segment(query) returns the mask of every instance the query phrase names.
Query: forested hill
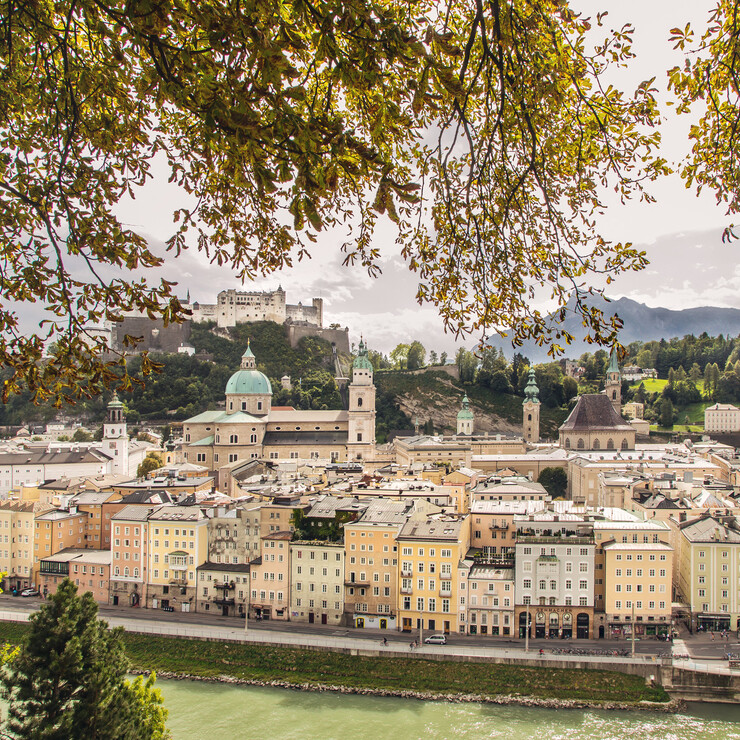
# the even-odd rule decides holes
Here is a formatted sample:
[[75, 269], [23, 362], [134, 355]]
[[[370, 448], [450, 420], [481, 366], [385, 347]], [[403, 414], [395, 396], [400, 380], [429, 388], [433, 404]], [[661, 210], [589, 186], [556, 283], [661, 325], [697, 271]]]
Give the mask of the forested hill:
[[[676, 310], [659, 307], [651, 307], [627, 298], [610, 301], [594, 298], [593, 302], [604, 311], [606, 318], [617, 315], [625, 322], [618, 339], [624, 346], [637, 341], [646, 342], [652, 340], [679, 338], [689, 335], [699, 336], [703, 334], [713, 337], [721, 335], [737, 336], [740, 332], [740, 309], [709, 306]], [[568, 311], [562, 326], [576, 337], [574, 342], [565, 348], [565, 357], [578, 357], [584, 352], [593, 351], [594, 347], [583, 340], [584, 332], [581, 318], [572, 311]], [[533, 340], [525, 343], [517, 351], [536, 362], [548, 362], [547, 347], [538, 346]], [[509, 357], [513, 352], [509, 338], [494, 337], [489, 340], [491, 345], [503, 350]]]
[[[334, 380], [331, 345], [325, 340], [315, 337], [303, 337], [295, 348], [290, 347], [285, 326], [269, 322], [257, 322], [215, 332], [212, 324], [193, 324], [190, 340], [197, 352], [205, 352], [213, 355], [213, 362], [206, 362], [183, 354], [151, 355], [162, 367], [160, 372], [145, 378], [140, 376], [141, 359], [133, 356], [129, 361], [130, 373], [142, 379], [143, 384], [134, 388], [132, 392], [119, 394], [127, 409], [127, 419], [133, 426], [140, 421], [182, 420], [224, 402], [224, 389], [229, 378], [240, 366], [241, 358], [249, 341], [256, 358], [258, 368], [268, 376], [273, 385], [273, 405], [290, 405], [302, 409], [341, 408], [341, 400]], [[15, 425], [31, 423], [45, 423], [61, 416], [77, 418], [93, 426], [102, 422], [109, 397], [96, 397], [58, 411], [50, 406], [33, 406], [27, 394], [21, 394], [0, 407], [0, 425]], [[291, 392], [282, 389], [280, 379], [289, 374], [293, 386]], [[344, 358], [346, 365], [351, 358]]]

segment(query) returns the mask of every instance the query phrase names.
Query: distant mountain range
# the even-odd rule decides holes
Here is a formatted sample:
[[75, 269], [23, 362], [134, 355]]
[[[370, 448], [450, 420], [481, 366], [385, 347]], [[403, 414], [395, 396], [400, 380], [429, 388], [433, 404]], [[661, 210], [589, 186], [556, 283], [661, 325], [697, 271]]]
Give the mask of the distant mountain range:
[[[626, 345], [634, 341], [647, 341], [682, 337], [689, 334], [698, 335], [705, 332], [711, 336], [723, 335], [735, 336], [740, 334], [740, 309], [709, 306], [676, 310], [658, 307], [654, 308], [627, 298], [621, 298], [610, 302], [601, 300], [599, 304], [607, 317], [617, 315], [625, 322], [619, 337], [622, 344]], [[592, 352], [599, 348], [584, 341], [584, 331], [580, 317], [570, 309], [562, 326], [575, 336], [573, 343], [565, 348], [565, 357], [576, 358], [585, 352]], [[503, 350], [507, 357], [511, 357], [516, 350], [534, 362], [548, 362], [547, 347], [539, 347], [535, 342], [525, 342], [521, 348], [514, 350], [509, 339], [496, 336], [489, 339], [489, 344]]]

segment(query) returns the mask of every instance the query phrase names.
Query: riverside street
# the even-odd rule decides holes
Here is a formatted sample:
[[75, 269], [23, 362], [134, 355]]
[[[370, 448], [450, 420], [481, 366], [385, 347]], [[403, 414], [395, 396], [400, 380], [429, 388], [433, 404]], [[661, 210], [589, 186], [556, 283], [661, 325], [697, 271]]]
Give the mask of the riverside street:
[[[226, 635], [241, 635], [243, 640], [244, 621], [238, 618], [198, 613], [168, 612], [157, 610], [101, 605], [100, 616], [113, 624], [121, 624], [130, 630], [139, 631], [136, 623], [141, 623], [142, 632], [155, 632], [157, 624], [162, 626], [162, 633], [218, 637], [220, 633], [227, 639], [235, 639]], [[283, 635], [286, 643], [308, 643], [312, 637], [341, 639], [343, 644], [347, 639], [358, 648], [375, 648], [386, 638], [390, 646], [409, 648], [409, 643], [419, 639], [419, 632], [405, 633], [389, 630], [359, 629], [323, 625], [250, 619], [248, 627], [250, 639], [258, 639], [262, 632], [270, 643]], [[676, 644], [655, 639], [635, 640], [635, 656], [668, 656], [672, 652], [703, 660], [723, 660], [727, 653], [740, 653], [740, 644], [735, 633], [730, 633], [725, 641], [718, 633], [713, 640], [709, 634], [690, 634], [683, 628]], [[530, 639], [529, 652], [534, 657], [542, 649], [545, 655], [558, 654], [565, 650], [590, 651], [599, 654], [617, 651], [618, 655], [631, 650], [631, 642], [627, 640], [602, 639], [590, 640]], [[444, 646], [425, 646], [425, 650], [457, 652], [456, 648], [461, 648], [463, 653], [470, 653], [470, 648], [479, 648], [523, 652], [524, 640], [498, 636], [472, 636], [453, 634], [447, 636], [448, 644]], [[43, 601], [38, 598], [23, 598], [2, 594], [0, 598], [0, 610], [18, 615], [21, 619], [36, 609]], [[423, 638], [431, 634], [425, 631]]]

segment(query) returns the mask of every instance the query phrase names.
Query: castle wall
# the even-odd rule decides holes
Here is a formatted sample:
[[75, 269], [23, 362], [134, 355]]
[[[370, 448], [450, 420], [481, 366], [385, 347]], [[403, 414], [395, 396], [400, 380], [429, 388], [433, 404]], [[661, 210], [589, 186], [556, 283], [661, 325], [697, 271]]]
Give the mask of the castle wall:
[[288, 324], [288, 336], [291, 347], [296, 347], [301, 338], [307, 336], [316, 336], [325, 339], [336, 346], [337, 352], [346, 354], [350, 354], [349, 337], [348, 328], [340, 329], [326, 329], [313, 326]]
[[189, 341], [191, 329], [191, 321], [187, 320], [179, 324], [173, 323], [165, 326], [162, 319], [151, 319], [145, 316], [126, 316], [119, 322], [112, 323], [111, 332], [113, 349], [123, 350], [123, 340], [126, 335], [144, 338], [135, 348], [125, 348], [127, 353], [137, 353], [146, 350], [167, 353], [176, 353], [180, 345]]

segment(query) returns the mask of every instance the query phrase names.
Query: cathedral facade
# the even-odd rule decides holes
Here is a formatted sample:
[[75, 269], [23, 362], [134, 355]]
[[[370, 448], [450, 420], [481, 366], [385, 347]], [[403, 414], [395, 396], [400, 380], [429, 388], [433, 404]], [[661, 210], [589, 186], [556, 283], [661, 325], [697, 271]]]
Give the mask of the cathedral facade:
[[249, 459], [284, 460], [317, 460], [339, 462], [372, 458], [375, 448], [375, 387], [373, 383], [373, 370], [364, 344], [360, 342], [359, 354], [354, 362], [349, 390], [349, 408], [345, 410], [297, 410], [291, 407], [273, 407], [271, 382], [256, 366], [256, 359], [249, 346], [242, 357], [241, 366], [228, 380], [225, 390], [225, 409], [204, 412], [183, 422], [183, 461], [206, 466], [211, 470]]

